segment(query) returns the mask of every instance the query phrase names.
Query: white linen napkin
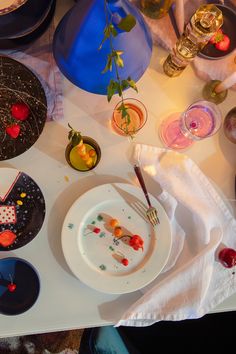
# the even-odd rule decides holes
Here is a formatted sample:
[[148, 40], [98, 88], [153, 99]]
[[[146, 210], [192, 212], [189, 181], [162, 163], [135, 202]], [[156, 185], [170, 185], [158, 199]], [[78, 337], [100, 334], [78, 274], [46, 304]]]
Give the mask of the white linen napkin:
[[[193, 161], [182, 153], [146, 145], [136, 144], [134, 154], [135, 159], [146, 173], [151, 176], [155, 183], [160, 185], [163, 191], [158, 198], [165, 208], [172, 223], [174, 219], [179, 220], [172, 227], [173, 243], [170, 258], [164, 270], [164, 274], [159, 275], [154, 281], [142, 290], [143, 294], [123, 315], [115, 326], [147, 326], [162, 320], [180, 320], [198, 318], [207, 313], [229, 296], [236, 291], [236, 275], [233, 270], [222, 266], [217, 259], [217, 255], [221, 247], [236, 248], [236, 221], [228, 207], [210, 182]], [[179, 259], [171, 259], [172, 255]], [[185, 237], [181, 229], [185, 230]], [[151, 193], [155, 196], [155, 190]]]

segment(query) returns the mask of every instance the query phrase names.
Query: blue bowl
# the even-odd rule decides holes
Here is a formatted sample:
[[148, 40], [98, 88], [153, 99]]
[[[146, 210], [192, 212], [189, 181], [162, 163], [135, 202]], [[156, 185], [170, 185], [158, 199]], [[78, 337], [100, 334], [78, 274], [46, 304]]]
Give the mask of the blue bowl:
[[[22, 313], [28, 310], [33, 306], [37, 299], [39, 295], [40, 289], [40, 282], [38, 273], [34, 267], [27, 261], [19, 258], [13, 257], [8, 258], [0, 259], [0, 313], [7, 315], [17, 315]], [[10, 291], [7, 286], [12, 282], [17, 285], [14, 291]]]

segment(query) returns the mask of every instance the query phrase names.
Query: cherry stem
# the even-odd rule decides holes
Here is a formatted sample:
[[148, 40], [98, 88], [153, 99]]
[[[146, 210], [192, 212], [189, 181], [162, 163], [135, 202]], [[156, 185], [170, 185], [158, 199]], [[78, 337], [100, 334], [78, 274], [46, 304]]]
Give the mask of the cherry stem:
[[13, 284], [13, 279], [11, 274], [9, 274], [9, 276], [11, 284]]
[[132, 236], [130, 235], [123, 235], [121, 236], [116, 238], [119, 240], [125, 237], [129, 237], [131, 240]]

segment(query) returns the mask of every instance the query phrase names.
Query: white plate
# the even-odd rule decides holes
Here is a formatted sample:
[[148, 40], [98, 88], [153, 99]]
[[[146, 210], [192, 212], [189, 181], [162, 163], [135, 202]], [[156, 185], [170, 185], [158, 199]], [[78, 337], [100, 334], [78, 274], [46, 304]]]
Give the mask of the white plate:
[[[152, 281], [161, 271], [167, 262], [171, 247], [172, 238], [169, 220], [163, 208], [157, 200], [150, 194], [151, 203], [157, 208], [160, 224], [153, 228], [145, 218], [146, 202], [142, 190], [136, 186], [120, 183], [101, 185], [90, 190], [77, 199], [68, 212], [65, 218], [62, 229], [62, 247], [65, 258], [72, 272], [83, 282], [89, 286], [104, 293], [119, 294], [131, 292], [140, 289]], [[144, 241], [144, 248], [136, 251], [126, 242], [131, 238], [124, 238], [119, 241], [113, 234], [109, 222], [112, 218], [117, 219], [125, 234], [131, 236], [138, 233]], [[128, 266], [124, 266], [121, 262], [121, 258], [127, 258], [129, 262]], [[100, 229], [98, 233], [93, 232], [94, 228]]]

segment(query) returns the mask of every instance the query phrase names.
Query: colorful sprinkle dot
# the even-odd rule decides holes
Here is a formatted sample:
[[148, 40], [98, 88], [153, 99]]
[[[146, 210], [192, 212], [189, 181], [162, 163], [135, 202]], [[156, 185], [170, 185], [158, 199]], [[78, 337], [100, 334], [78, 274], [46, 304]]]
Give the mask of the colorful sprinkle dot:
[[101, 238], [106, 236], [105, 232], [101, 232], [99, 236]]
[[17, 200], [16, 204], [17, 203], [19, 205], [23, 205], [23, 202], [21, 200]]
[[94, 225], [94, 224], [97, 222], [93, 221], [90, 223]]
[[116, 250], [111, 246], [109, 246], [109, 249], [112, 251]]
[[25, 198], [26, 197], [26, 193], [22, 192], [20, 195], [21, 198]]
[[106, 266], [103, 264], [102, 263], [99, 267], [100, 269], [104, 271], [105, 269], [106, 271]]
[[93, 232], [97, 234], [100, 233], [101, 229], [100, 231], [100, 228], [96, 227], [93, 229]]
[[75, 224], [69, 223], [68, 226], [69, 229], [73, 229], [74, 225]]
[[64, 176], [65, 181], [68, 182], [69, 182], [69, 177], [68, 176]]
[[97, 218], [98, 221], [102, 221], [103, 219], [104, 218], [100, 215], [98, 215]]

